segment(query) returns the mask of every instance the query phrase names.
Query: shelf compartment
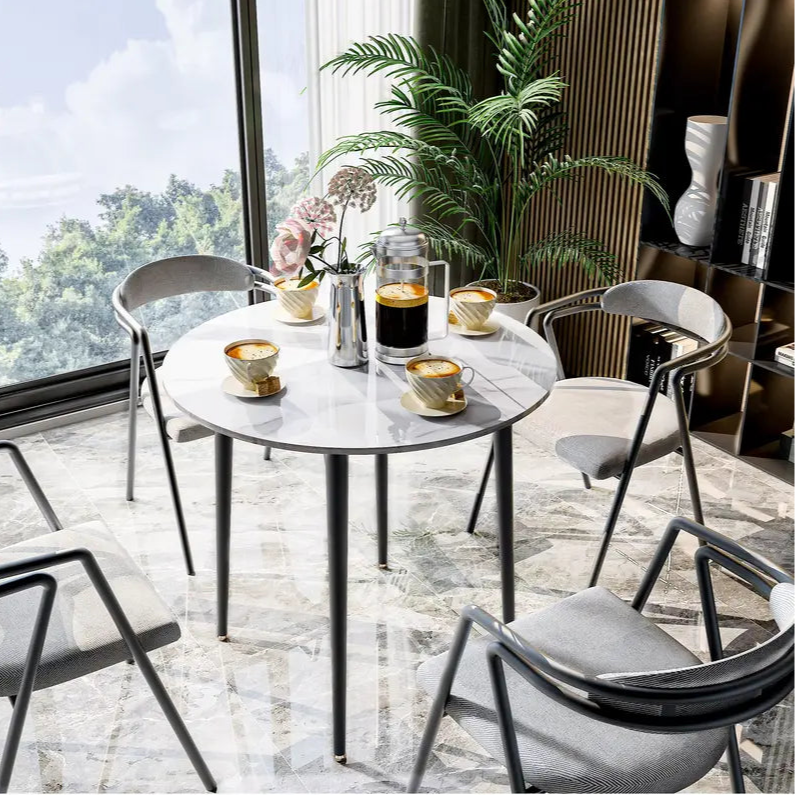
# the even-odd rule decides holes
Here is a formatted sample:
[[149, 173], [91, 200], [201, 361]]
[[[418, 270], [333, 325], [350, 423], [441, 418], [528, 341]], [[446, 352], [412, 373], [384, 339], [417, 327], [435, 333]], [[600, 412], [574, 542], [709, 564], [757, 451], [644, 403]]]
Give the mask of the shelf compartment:
[[762, 288], [760, 284], [720, 270], [711, 269], [707, 293], [717, 301], [732, 323], [733, 331], [729, 346], [729, 351], [748, 359], [753, 359], [756, 351], [757, 325], [761, 308]]
[[639, 253], [636, 279], [653, 279], [672, 282], [696, 288], [701, 291], [705, 291], [708, 275], [708, 266], [701, 261], [688, 257], [683, 257], [668, 249], [651, 243], [642, 243]]
[[780, 367], [785, 367], [775, 362], [775, 350], [779, 347], [792, 342], [795, 338], [793, 327], [795, 323], [795, 296], [790, 292], [767, 286], [764, 291], [758, 330], [755, 359], [767, 361]]
[[741, 454], [752, 457], [773, 458], [780, 458], [780, 437], [783, 432], [793, 428], [793, 401], [795, 397], [795, 383], [792, 378], [783, 376], [759, 366], [752, 366], [752, 370], [745, 410], [745, 418], [742, 429]]

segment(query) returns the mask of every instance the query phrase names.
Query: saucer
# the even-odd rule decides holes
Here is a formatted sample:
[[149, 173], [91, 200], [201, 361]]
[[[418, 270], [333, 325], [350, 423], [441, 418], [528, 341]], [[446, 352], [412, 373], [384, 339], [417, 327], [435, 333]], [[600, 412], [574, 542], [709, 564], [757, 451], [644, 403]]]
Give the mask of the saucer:
[[431, 408], [422, 403], [412, 391], [407, 391], [401, 396], [400, 403], [403, 408], [417, 415], [427, 417], [444, 417], [457, 414], [464, 410], [467, 406], [467, 401], [465, 395], [460, 399], [451, 396], [442, 408]]
[[469, 329], [455, 321], [450, 320], [449, 327], [450, 332], [465, 336], [484, 336], [492, 334], [501, 328], [499, 322], [492, 318], [487, 321], [480, 329]]
[[285, 311], [281, 306], [277, 306], [274, 312], [274, 316], [276, 320], [287, 325], [307, 325], [317, 323], [326, 317], [326, 310], [323, 306], [313, 305], [311, 316], [306, 318], [296, 318]]
[[286, 386], [284, 380], [281, 379], [282, 386], [278, 391], [271, 394], [261, 396], [255, 391], [245, 388], [241, 382], [233, 376], [230, 375], [223, 379], [221, 386], [223, 390], [226, 394], [241, 398], [252, 399], [264, 399], [272, 397], [283, 392]]

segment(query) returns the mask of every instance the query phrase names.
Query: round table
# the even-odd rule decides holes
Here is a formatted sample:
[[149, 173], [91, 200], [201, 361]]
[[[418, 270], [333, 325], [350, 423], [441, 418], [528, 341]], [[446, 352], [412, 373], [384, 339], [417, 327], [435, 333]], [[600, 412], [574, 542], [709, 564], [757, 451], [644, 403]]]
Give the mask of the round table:
[[[236, 439], [265, 446], [325, 455], [326, 474], [334, 740], [334, 753], [339, 762], [345, 760], [346, 638], [347, 626], [348, 455], [375, 455], [379, 552], [379, 564], [386, 566], [387, 536], [387, 455], [449, 445], [491, 434], [496, 477], [498, 534], [500, 545], [503, 618], [507, 623], [514, 618], [512, 425], [533, 411], [547, 397], [556, 377], [556, 359], [550, 347], [539, 335], [515, 320], [494, 314], [500, 328], [489, 336], [465, 336], [453, 333], [430, 343], [430, 353], [450, 356], [472, 367], [476, 375], [465, 391], [468, 405], [462, 413], [442, 418], [427, 418], [408, 412], [399, 402], [407, 387], [403, 366], [382, 364], [372, 356], [366, 366], [344, 370], [327, 362], [327, 327], [324, 323], [290, 326], [275, 319], [276, 301], [247, 306], [215, 318], [186, 333], [171, 348], [160, 370], [165, 390], [180, 410], [216, 433], [216, 519], [218, 582], [218, 636], [227, 639], [231, 518], [232, 440]], [[239, 398], [224, 393], [221, 383], [230, 373], [224, 360], [223, 347], [232, 341], [260, 337], [280, 345], [278, 372], [284, 388], [279, 394], [262, 398]], [[431, 333], [444, 325], [444, 300], [432, 297], [429, 311]], [[374, 318], [369, 314], [366, 327], [374, 335]]]

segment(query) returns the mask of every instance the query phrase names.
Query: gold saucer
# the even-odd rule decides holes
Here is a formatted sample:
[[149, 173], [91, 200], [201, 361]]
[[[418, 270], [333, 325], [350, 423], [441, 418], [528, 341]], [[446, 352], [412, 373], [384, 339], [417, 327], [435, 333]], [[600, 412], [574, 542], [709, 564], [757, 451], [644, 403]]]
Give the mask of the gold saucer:
[[289, 314], [281, 306], [277, 306], [274, 311], [274, 318], [281, 323], [288, 325], [308, 325], [318, 323], [326, 317], [326, 310], [323, 306], [313, 305], [310, 317], [302, 318], [298, 318]]
[[456, 321], [455, 323], [450, 320], [449, 327], [450, 332], [465, 336], [484, 336], [492, 334], [500, 329], [500, 324], [496, 319], [490, 318], [480, 329], [469, 329]]
[[256, 391], [247, 389], [240, 381], [230, 374], [223, 380], [221, 385], [224, 392], [229, 395], [241, 398], [251, 399], [266, 398], [272, 397], [283, 392], [286, 386], [284, 380], [281, 378], [281, 389], [268, 395], [259, 395]]
[[459, 413], [467, 407], [467, 400], [461, 389], [449, 398], [443, 407], [439, 408], [431, 408], [422, 403], [412, 391], [407, 391], [401, 396], [400, 403], [403, 408], [417, 415], [427, 417], [442, 417], [451, 416]]

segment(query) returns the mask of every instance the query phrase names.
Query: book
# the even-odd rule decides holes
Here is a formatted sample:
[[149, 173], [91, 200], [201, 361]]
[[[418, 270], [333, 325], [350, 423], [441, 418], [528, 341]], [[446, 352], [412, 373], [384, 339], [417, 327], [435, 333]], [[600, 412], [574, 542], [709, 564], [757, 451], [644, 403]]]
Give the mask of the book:
[[763, 214], [768, 188], [768, 183], [764, 181], [761, 177], [755, 177], [754, 181], [758, 183], [759, 187], [756, 196], [754, 215], [754, 221], [751, 239], [750, 250], [748, 258], [743, 260], [743, 264], [754, 265], [758, 257], [760, 239]]
[[782, 364], [795, 370], [795, 342], [791, 342], [789, 343], [778, 347], [775, 351], [774, 358], [777, 363]]
[[760, 171], [737, 166], [726, 166], [722, 178], [715, 225], [716, 232], [713, 247], [712, 262], [737, 263], [741, 261], [747, 218], [753, 184], [749, 178], [761, 174]]
[[752, 252], [752, 260], [751, 264], [760, 269], [764, 268], [768, 257], [770, 234], [773, 224], [773, 215], [776, 204], [776, 199], [780, 174], [774, 173], [760, 177], [759, 181], [764, 183], [765, 188], [760, 198], [760, 203], [757, 209], [757, 216], [759, 220], [759, 235], [758, 248]]
[[[698, 342], [694, 339], [678, 333], [672, 341], [671, 359], [674, 359], [696, 350], [698, 347]], [[689, 374], [682, 379], [682, 391], [686, 407], [689, 407], [693, 392], [695, 376], [695, 374]], [[666, 390], [667, 397], [674, 398], [673, 383], [669, 383]]]
[[747, 212], [743, 245], [740, 261], [745, 264], [750, 264], [751, 248], [752, 241], [755, 222], [756, 211], [761, 183], [755, 178], [748, 178], [751, 188], [748, 208]]

